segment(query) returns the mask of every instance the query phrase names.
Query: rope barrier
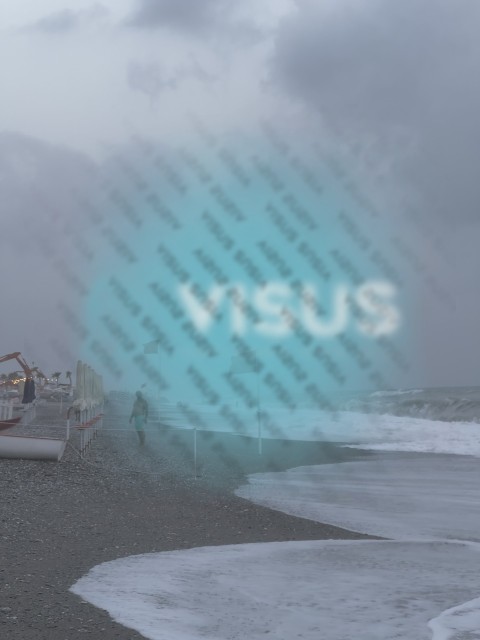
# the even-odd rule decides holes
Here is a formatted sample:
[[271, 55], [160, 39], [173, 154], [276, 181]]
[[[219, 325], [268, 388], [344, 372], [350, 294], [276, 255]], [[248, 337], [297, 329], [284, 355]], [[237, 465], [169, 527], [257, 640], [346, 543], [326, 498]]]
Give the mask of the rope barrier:
[[[115, 427], [105, 426], [104, 420], [108, 423], [118, 420], [124, 420], [125, 416], [118, 416], [106, 415], [102, 412], [92, 418], [86, 411], [85, 418], [91, 418], [84, 422], [71, 425], [68, 411], [66, 421], [61, 424], [53, 424], [49, 422], [39, 423], [29, 423], [28, 428], [29, 432], [33, 432], [37, 429], [44, 432], [64, 432], [66, 445], [72, 449], [81, 459], [92, 467], [105, 468], [100, 465], [92, 464], [85, 460], [85, 453], [93, 441], [97, 436], [99, 428], [105, 433], [126, 434], [133, 434], [135, 431], [133, 427]], [[197, 441], [197, 432], [227, 435], [250, 438], [255, 438], [254, 434], [237, 433], [227, 431], [204, 429], [189, 425], [179, 426], [153, 421], [154, 427], [143, 429], [146, 434], [157, 434], [170, 431], [193, 431], [193, 465], [194, 477], [197, 478], [197, 456], [198, 452]], [[76, 449], [69, 441], [72, 428], [80, 434], [80, 448]], [[116, 467], [128, 472], [160, 477], [161, 472], [149, 472], [123, 467]], [[261, 430], [258, 435], [259, 445], [259, 453], [261, 456]]]

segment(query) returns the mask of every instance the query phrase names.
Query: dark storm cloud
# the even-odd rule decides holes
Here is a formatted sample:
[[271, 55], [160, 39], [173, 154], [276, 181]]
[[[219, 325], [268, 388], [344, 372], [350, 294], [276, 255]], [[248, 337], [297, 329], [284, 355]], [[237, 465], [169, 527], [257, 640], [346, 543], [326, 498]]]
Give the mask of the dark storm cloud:
[[61, 34], [73, 31], [87, 23], [103, 18], [109, 14], [109, 10], [102, 5], [97, 3], [86, 9], [77, 11], [66, 9], [55, 12], [44, 17], [38, 20], [27, 27], [28, 31], [35, 31], [47, 34]]
[[189, 35], [205, 37], [206, 35], [218, 38], [227, 37], [231, 40], [240, 41], [248, 43], [255, 42], [264, 36], [261, 30], [252, 22], [236, 19], [234, 15], [235, 10], [239, 6], [232, 0], [137, 0], [137, 8], [126, 21], [127, 26], [143, 29], [153, 29], [164, 28], [182, 32]]
[[188, 63], [171, 71], [167, 71], [157, 61], [132, 61], [127, 68], [127, 82], [130, 88], [147, 96], [153, 106], [162, 92], [177, 89], [180, 84], [187, 80], [193, 79], [202, 84], [206, 84], [210, 85], [216, 82], [216, 77], [204, 69], [191, 55]]
[[167, 26], [189, 31], [203, 30], [212, 27], [225, 17], [225, 13], [232, 4], [230, 0], [140, 0], [137, 9], [130, 19], [130, 25], [139, 27], [152, 28]]
[[75, 12], [69, 9], [65, 9], [54, 13], [39, 20], [32, 25], [31, 24], [31, 29], [47, 33], [62, 33], [73, 30], [77, 27], [79, 21], [77, 12]]
[[344, 1], [333, 3], [299, 2], [297, 13], [283, 23], [278, 35], [274, 63], [274, 77], [296, 96], [308, 102], [338, 129], [348, 131], [354, 136], [373, 135], [386, 145], [399, 130], [411, 140], [412, 149], [407, 158], [403, 149], [399, 148], [396, 175], [414, 188], [431, 214], [451, 220], [458, 219], [471, 220], [477, 217], [480, 200], [480, 181], [477, 176], [480, 163], [480, 76], [477, 71], [480, 61], [480, 40], [478, 36], [480, 5], [476, 0], [400, 0], [388, 2], [381, 0], [365, 0], [353, 3]]
[[80, 182], [95, 180], [97, 170], [95, 164], [84, 154], [25, 135], [5, 132], [0, 134], [0, 183], [2, 194], [2, 201], [0, 205], [0, 212], [7, 214], [6, 202], [12, 202], [13, 209], [8, 210], [9, 215], [2, 216], [2, 221], [13, 220], [18, 228], [18, 222], [27, 223], [30, 217], [38, 218], [40, 208], [31, 206], [30, 201], [41, 191], [54, 199], [60, 198], [69, 185]]
[[146, 95], [153, 104], [161, 93], [165, 90], [171, 89], [175, 89], [177, 85], [177, 80], [173, 77], [169, 77], [157, 62], [144, 62], [132, 61], [129, 65], [127, 71], [127, 81], [130, 88]]
[[96, 187], [98, 180], [97, 166], [82, 154], [23, 135], [3, 132], [0, 136], [0, 218], [1, 222], [0, 243], [0, 264], [2, 276], [0, 288], [3, 309], [9, 311], [2, 316], [0, 339], [0, 355], [18, 350], [30, 361], [35, 360], [38, 365], [60, 370], [71, 369], [75, 364], [75, 358], [64, 357], [54, 350], [54, 342], [76, 353], [76, 337], [58, 314], [59, 301], [75, 310], [80, 300], [79, 292], [65, 278], [79, 275], [82, 280], [85, 261], [75, 246], [75, 234], [65, 230], [85, 226], [85, 216], [73, 200], [71, 188], [87, 194]]

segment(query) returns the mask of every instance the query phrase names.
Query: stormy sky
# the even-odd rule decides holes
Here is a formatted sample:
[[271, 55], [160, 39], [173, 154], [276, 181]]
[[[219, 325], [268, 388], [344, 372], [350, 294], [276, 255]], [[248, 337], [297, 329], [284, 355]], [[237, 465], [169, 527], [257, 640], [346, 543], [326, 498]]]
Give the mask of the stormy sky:
[[73, 369], [79, 341], [61, 319], [61, 302], [82, 294], [74, 278], [82, 264], [81, 282], [95, 277], [82, 262], [78, 229], [88, 231], [71, 196], [72, 186], [95, 200], [113, 149], [127, 154], [132, 135], [166, 146], [187, 143], [191, 133], [186, 123], [195, 114], [214, 136], [252, 136], [260, 121], [272, 122], [287, 140], [319, 140], [335, 151], [392, 220], [393, 235], [406, 239], [433, 275], [442, 295], [432, 295], [432, 288], [412, 278], [414, 291], [408, 313], [411, 348], [409, 372], [393, 381], [399, 386], [476, 385], [480, 377], [477, 349], [480, 303], [478, 298], [480, 223], [480, 127], [479, 120], [480, 6], [476, 0], [267, 0], [111, 0], [100, 2], [73, 0], [6, 1], [0, 4], [0, 125], [1, 316], [0, 354], [21, 350], [27, 359], [50, 371]]

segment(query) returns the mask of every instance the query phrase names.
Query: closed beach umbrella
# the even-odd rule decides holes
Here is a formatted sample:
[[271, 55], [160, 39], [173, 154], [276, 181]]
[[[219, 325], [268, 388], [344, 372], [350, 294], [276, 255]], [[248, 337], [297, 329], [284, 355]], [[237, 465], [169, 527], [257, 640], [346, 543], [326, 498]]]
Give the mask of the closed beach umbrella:
[[84, 408], [84, 369], [83, 364], [80, 360], [77, 362], [76, 371], [75, 399], [73, 405], [82, 411]]
[[92, 404], [91, 393], [91, 368], [87, 365], [85, 365], [85, 399], [87, 408], [91, 408]]

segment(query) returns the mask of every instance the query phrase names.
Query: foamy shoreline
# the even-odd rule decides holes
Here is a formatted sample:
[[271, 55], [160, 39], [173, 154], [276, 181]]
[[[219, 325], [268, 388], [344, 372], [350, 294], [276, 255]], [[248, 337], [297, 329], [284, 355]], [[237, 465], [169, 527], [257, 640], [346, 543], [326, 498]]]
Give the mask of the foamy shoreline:
[[[83, 463], [70, 447], [59, 464], [27, 461], [0, 460], [2, 507], [0, 526], [0, 631], [8, 640], [61, 640], [85, 637], [85, 632], [108, 639], [130, 640], [143, 637], [113, 622], [105, 612], [83, 602], [67, 590], [83, 575], [99, 563], [137, 554], [205, 546], [289, 540], [354, 539], [366, 537], [337, 528], [293, 517], [255, 505], [233, 495], [233, 489], [245, 481], [245, 474], [294, 466], [354, 458], [358, 452], [341, 450], [334, 446], [299, 442], [265, 441], [263, 457], [258, 456], [255, 441], [217, 433], [200, 436], [198, 446], [200, 479], [192, 477], [191, 433], [156, 428], [152, 423], [146, 449], [140, 450], [134, 431], [105, 432], [96, 442]], [[239, 465], [228, 465], [233, 453]]]

